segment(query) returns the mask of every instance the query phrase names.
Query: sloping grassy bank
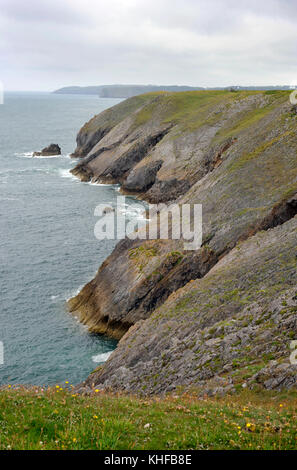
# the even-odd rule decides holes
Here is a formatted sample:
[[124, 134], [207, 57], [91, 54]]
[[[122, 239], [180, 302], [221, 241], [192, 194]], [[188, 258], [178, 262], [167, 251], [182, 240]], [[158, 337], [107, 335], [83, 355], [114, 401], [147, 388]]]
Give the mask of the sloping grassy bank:
[[92, 396], [79, 396], [73, 392], [67, 383], [63, 388], [59, 386], [47, 389], [33, 388], [7, 389], [0, 391], [0, 449], [53, 449], [58, 450], [75, 449], [120, 450], [147, 449], [151, 450], [210, 449], [268, 449], [275, 450], [296, 448], [297, 396], [296, 392], [258, 394], [250, 391], [244, 391], [239, 394], [218, 399], [198, 399], [192, 394], [170, 395], [165, 398], [143, 399], [126, 395], [108, 394], [97, 389]]

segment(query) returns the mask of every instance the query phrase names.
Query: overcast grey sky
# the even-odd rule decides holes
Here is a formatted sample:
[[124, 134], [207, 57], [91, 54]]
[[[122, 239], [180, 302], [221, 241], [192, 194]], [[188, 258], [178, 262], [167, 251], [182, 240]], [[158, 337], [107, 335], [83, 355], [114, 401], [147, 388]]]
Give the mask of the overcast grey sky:
[[122, 83], [145, 84], [177, 84], [203, 86], [226, 86], [232, 84], [252, 85], [297, 84], [297, 0], [46, 0], [0, 0], [0, 78], [6, 90], [50, 90], [69, 85], [92, 85]]

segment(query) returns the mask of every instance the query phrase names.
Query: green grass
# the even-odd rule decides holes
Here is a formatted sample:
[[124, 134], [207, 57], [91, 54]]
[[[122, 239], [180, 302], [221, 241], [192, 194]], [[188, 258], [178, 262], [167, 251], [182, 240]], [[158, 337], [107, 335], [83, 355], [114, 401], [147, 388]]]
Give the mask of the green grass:
[[245, 166], [246, 163], [260, 156], [267, 150], [268, 150], [276, 144], [282, 139], [291, 137], [295, 136], [296, 132], [295, 130], [289, 130], [275, 137], [269, 141], [262, 143], [260, 146], [249, 153], [244, 155], [238, 159], [229, 166], [229, 170], [232, 171], [239, 169]]
[[148, 263], [150, 259], [155, 257], [158, 256], [159, 252], [158, 246], [157, 244], [153, 242], [154, 243], [149, 243], [130, 250], [129, 251], [129, 258], [135, 262], [137, 264], [139, 272], [142, 273], [144, 269]]
[[218, 399], [199, 399], [192, 395], [171, 395], [165, 398], [144, 399], [131, 396], [109, 394], [99, 391], [88, 397], [78, 396], [69, 390], [59, 388], [39, 389], [12, 388], [0, 391], [0, 449], [109, 449], [113, 450], [146, 449], [153, 450], [170, 449], [174, 450], [187, 449], [296, 449], [296, 423], [297, 395], [293, 392], [284, 394], [260, 393], [245, 391], [237, 395]]
[[[214, 142], [219, 143], [230, 137], [234, 137], [254, 126], [283, 102], [288, 101], [288, 91], [275, 91], [271, 92], [255, 91], [242, 91], [235, 93], [225, 90], [205, 90], [201, 91], [191, 91], [175, 93], [169, 92], [155, 92], [134, 96], [100, 113], [83, 126], [81, 132], [91, 133], [99, 129], [110, 129], [129, 116], [135, 116], [130, 128], [130, 132], [152, 121], [160, 122], [164, 125], [176, 125], [175, 131], [171, 133], [171, 138], [175, 138], [186, 132], [193, 132], [201, 126], [211, 126], [219, 122], [227, 108], [235, 103], [239, 103], [250, 96], [261, 95], [266, 98], [263, 106], [247, 111], [242, 111], [241, 116], [237, 116], [235, 122], [230, 122], [217, 132]], [[217, 105], [218, 111], [214, 112]]]
[[[237, 116], [233, 126], [229, 127], [224, 127], [217, 133], [216, 140], [219, 141], [223, 141], [228, 138], [233, 137], [237, 137], [240, 133], [249, 129], [257, 125], [259, 121], [264, 118], [276, 108], [279, 104], [288, 100], [289, 95], [287, 91], [281, 91], [272, 91], [272, 93], [266, 92], [257, 92], [252, 94], [272, 95], [271, 98], [267, 104], [261, 107], [257, 107], [254, 109], [247, 112], [243, 111], [241, 117]], [[245, 91], [239, 94], [242, 98], [248, 96]], [[248, 92], [250, 94], [252, 93]]]
[[[175, 93], [168, 93], [168, 92], [150, 95], [154, 99], [143, 106], [136, 114], [134, 125], [135, 128], [144, 124], [155, 117], [154, 115], [165, 124], [179, 124], [178, 134], [185, 131], [191, 132], [203, 125], [210, 125], [216, 122], [220, 119], [221, 113], [216, 114], [211, 117], [208, 116], [209, 112], [212, 107], [221, 103], [225, 103], [228, 107], [233, 101], [242, 99], [250, 94], [255, 94], [255, 92], [243, 92], [236, 94], [224, 90], [194, 91]], [[149, 97], [150, 93], [143, 96]]]
[[147, 103], [153, 101], [151, 100], [158, 97], [160, 93], [148, 93], [146, 94], [138, 95], [131, 98], [127, 99], [112, 107], [105, 110], [91, 119], [82, 127], [81, 131], [89, 133], [97, 131], [101, 127], [106, 127], [110, 129], [116, 125], [130, 114], [134, 112], [139, 108]]
[[227, 90], [204, 90], [202, 91], [195, 91], [175, 93], [164, 92], [141, 95], [143, 98], [143, 107], [136, 113], [133, 127], [136, 128], [146, 123], [154, 118], [159, 119], [165, 124], [177, 124], [179, 129], [176, 129], [177, 136], [186, 131], [191, 132], [204, 125], [213, 125], [221, 119], [222, 111], [215, 113], [209, 113], [216, 106], [223, 105], [227, 108], [236, 102], [239, 102], [251, 96], [260, 95], [267, 96], [266, 104], [249, 111], [242, 111], [241, 117], [237, 117], [235, 122], [226, 126], [217, 133], [215, 141], [220, 142], [238, 135], [242, 132], [256, 125], [262, 119], [274, 110], [279, 104], [288, 100], [288, 91], [278, 91], [271, 93], [260, 91], [242, 91], [237, 93], [233, 93]]

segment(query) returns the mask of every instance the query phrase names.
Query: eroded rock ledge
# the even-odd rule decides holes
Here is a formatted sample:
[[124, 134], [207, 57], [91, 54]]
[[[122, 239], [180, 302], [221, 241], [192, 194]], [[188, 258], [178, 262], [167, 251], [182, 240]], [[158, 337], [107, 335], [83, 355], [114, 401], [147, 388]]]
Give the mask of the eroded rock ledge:
[[[198, 203], [203, 205], [203, 244], [200, 250], [192, 252], [184, 251], [182, 242], [171, 240], [132, 241], [124, 239], [101, 266], [96, 276], [68, 305], [92, 331], [122, 338], [117, 349], [104, 366], [87, 381], [84, 387], [88, 389], [97, 385], [146, 393], [158, 393], [181, 386], [193, 386], [211, 390], [232, 390], [242, 382], [233, 379], [234, 375], [249, 377], [243, 382], [247, 387], [258, 383], [269, 388], [295, 385], [295, 369], [288, 361], [289, 340], [296, 332], [294, 293], [296, 282], [296, 213], [297, 176], [296, 115], [292, 114], [287, 92], [193, 92], [150, 94], [132, 98], [93, 118], [79, 133], [75, 155], [82, 157], [72, 172], [84, 180], [121, 183], [123, 192], [133, 193], [150, 202], [176, 201], [180, 203]], [[220, 323], [226, 321], [228, 333], [237, 338], [239, 348], [225, 343], [220, 336], [206, 331], [214, 328], [221, 332]], [[249, 343], [242, 341], [244, 329], [252, 322], [255, 327]], [[269, 377], [270, 361], [277, 361], [273, 379]], [[265, 346], [261, 350], [262, 332], [268, 330]], [[282, 302], [291, 308], [281, 318]], [[191, 299], [190, 309], [183, 296], [184, 290]], [[213, 275], [215, 280], [216, 290], [208, 288]], [[285, 339], [282, 346], [279, 334]], [[255, 279], [253, 288], [250, 276]], [[276, 312], [267, 316], [269, 310]]]

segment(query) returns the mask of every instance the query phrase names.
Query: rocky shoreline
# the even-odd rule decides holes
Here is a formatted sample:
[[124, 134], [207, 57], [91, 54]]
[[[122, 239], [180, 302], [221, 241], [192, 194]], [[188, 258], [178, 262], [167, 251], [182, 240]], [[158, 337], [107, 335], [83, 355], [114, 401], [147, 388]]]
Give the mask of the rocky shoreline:
[[202, 394], [224, 393], [241, 387], [277, 389], [296, 387], [297, 366], [290, 362], [290, 342], [297, 338], [296, 242], [297, 238], [297, 148], [296, 140], [297, 118], [288, 99], [289, 93], [282, 91], [251, 92], [203, 91], [179, 93], [151, 93], [131, 98], [93, 118], [79, 132], [74, 156], [80, 160], [71, 172], [83, 181], [120, 183], [122, 190], [152, 203], [173, 202], [203, 204], [203, 242], [200, 251], [185, 251], [181, 240], [122, 240], [101, 266], [95, 278], [74, 298], [69, 301], [69, 307], [91, 331], [107, 334], [121, 340], [111, 357], [79, 387], [84, 392], [97, 386], [146, 394], [166, 392], [180, 387], [200, 389]]

